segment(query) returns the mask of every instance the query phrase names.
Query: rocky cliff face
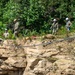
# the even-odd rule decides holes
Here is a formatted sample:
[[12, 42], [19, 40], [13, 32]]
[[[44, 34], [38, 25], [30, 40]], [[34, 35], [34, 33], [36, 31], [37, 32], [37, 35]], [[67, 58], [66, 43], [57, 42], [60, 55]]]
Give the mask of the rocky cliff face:
[[[24, 49], [21, 47], [17, 47], [16, 44], [18, 45], [19, 44], [15, 42], [17, 41], [10, 40], [6, 40], [3, 42], [4, 43], [0, 45], [0, 75], [22, 75], [24, 70], [25, 70], [26, 64], [26, 56], [24, 52]], [[14, 44], [16, 45], [13, 45]]]
[[46, 44], [43, 43], [48, 42], [52, 40], [48, 39], [44, 40], [44, 42], [37, 40], [35, 40], [24, 42], [24, 40], [19, 40], [17, 39], [16, 41], [10, 40], [6, 40], [2, 43], [4, 44], [0, 46], [0, 75], [75, 75], [75, 40], [69, 41], [70, 40], [61, 42], [55, 42], [51, 44], [50, 43]]
[[[45, 46], [41, 45], [39, 46], [27, 47], [25, 50], [25, 51], [27, 54], [26, 58], [27, 56], [27, 65], [23, 75], [75, 75], [75, 41], [73, 40], [72, 42], [66, 41], [60, 42], [58, 43], [48, 44]], [[42, 42], [34, 41], [32, 42], [28, 45], [37, 44], [41, 43]], [[47, 43], [47, 40], [46, 41]], [[49, 40], [48, 41], [49, 43]]]

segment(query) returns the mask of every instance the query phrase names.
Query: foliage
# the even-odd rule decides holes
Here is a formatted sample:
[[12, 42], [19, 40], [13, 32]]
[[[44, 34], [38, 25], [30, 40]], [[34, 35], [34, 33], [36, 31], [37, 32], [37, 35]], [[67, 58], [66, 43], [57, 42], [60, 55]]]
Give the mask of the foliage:
[[14, 35], [14, 33], [13, 35], [11, 30], [8, 30], [9, 35], [8, 39], [16, 39], [16, 37]]
[[6, 8], [5, 6], [3, 13], [5, 13], [3, 15], [3, 19], [5, 20], [2, 20], [8, 23], [9, 23], [15, 18], [20, 15], [18, 14], [20, 11], [19, 7], [20, 7], [18, 4], [13, 2], [13, 0], [11, 0], [6, 4]]
[[[0, 19], [3, 25], [5, 24], [9, 24], [16, 18], [20, 19], [20, 27], [23, 27], [23, 29], [21, 29], [20, 33], [24, 36], [29, 35], [39, 34], [37, 33], [42, 34], [50, 33], [50, 27], [52, 23], [53, 18], [57, 18], [60, 24], [64, 24], [63, 23], [66, 17], [68, 17], [72, 20], [74, 21], [75, 17], [75, 0], [1, 0], [0, 3], [0, 17], [1, 15]], [[25, 30], [29, 29], [28, 30], [28, 31]], [[2, 29], [2, 26], [1, 27]]]
[[3, 36], [4, 30], [5, 32], [6, 24], [3, 24], [1, 21], [0, 23], [0, 38], [4, 37]]

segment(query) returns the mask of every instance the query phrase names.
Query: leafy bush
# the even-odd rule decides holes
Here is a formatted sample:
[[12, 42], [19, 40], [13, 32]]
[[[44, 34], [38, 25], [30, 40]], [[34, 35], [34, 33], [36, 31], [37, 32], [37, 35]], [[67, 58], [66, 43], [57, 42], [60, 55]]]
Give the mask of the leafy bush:
[[[51, 33], [50, 27], [49, 23], [50, 25], [50, 22], [48, 22], [55, 18], [61, 19], [64, 20], [65, 17], [74, 18], [75, 20], [75, 0], [60, 0], [56, 1], [50, 0], [1, 0], [0, 5], [0, 15], [1, 13], [0, 18], [0, 20], [4, 22], [2, 23], [10, 23], [14, 20], [12, 19], [19, 18], [21, 19], [21, 23], [25, 23], [22, 25], [27, 28], [28, 30], [29, 31], [23, 30], [22, 31], [20, 35], [19, 33], [20, 37], [22, 33], [23, 37], [24, 36], [34, 35], [40, 33], [38, 34], [42, 34]], [[59, 34], [63, 34], [67, 33], [65, 31], [65, 27], [62, 27], [61, 30], [58, 31]], [[6, 27], [2, 27], [6, 25], [0, 24], [1, 25], [0, 28], [1, 28], [0, 35], [1, 36], [3, 32], [3, 29], [1, 29]], [[75, 23], [72, 28], [72, 31], [74, 31], [75, 25], [74, 27]], [[12, 36], [14, 37], [13, 35], [9, 37], [12, 38]], [[21, 25], [20, 25], [21, 28], [23, 26]], [[62, 23], [63, 21], [61, 21], [61, 25]]]
[[9, 31], [8, 29], [9, 35], [8, 39], [16, 39], [16, 38], [10, 29]]
[[6, 28], [6, 24], [3, 24], [1, 21], [0, 23], [0, 38], [3, 38], [3, 34]]

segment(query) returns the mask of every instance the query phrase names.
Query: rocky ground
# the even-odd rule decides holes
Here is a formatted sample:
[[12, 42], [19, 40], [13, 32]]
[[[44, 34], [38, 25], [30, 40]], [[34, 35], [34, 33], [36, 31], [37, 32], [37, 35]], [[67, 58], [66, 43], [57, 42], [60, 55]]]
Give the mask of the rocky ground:
[[26, 38], [28, 39], [22, 38], [24, 39], [8, 40], [4, 40], [0, 45], [0, 75], [75, 75], [75, 39], [68, 39], [61, 41], [63, 39], [57, 39], [52, 35], [48, 34], [50, 35], [44, 36], [42, 40], [36, 39], [31, 39], [33, 40]]

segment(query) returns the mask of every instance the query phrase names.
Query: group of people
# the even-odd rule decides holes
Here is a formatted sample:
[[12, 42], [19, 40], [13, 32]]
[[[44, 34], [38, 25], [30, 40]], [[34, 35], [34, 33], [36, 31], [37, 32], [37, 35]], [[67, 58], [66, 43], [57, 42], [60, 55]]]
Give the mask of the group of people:
[[[14, 29], [13, 33], [15, 37], [19, 35], [18, 34], [19, 22], [17, 19], [14, 19], [14, 24], [13, 31]], [[8, 29], [5, 29], [5, 31], [3, 35], [6, 39], [7, 37], [8, 39], [9, 35]]]
[[[52, 34], [56, 34], [57, 30], [58, 32], [59, 26], [57, 19], [54, 19], [52, 25], [50, 29], [51, 29], [52, 33]], [[70, 30], [70, 28], [72, 24], [69, 18], [64, 19], [66, 20], [66, 24], [65, 27], [67, 32], [71, 31]]]
[[[52, 32], [52, 34], [56, 34], [59, 28], [59, 25], [57, 19], [53, 19], [53, 22], [50, 28]], [[18, 36], [19, 21], [16, 19], [14, 19], [14, 33], [13, 31], [14, 36]], [[66, 20], [66, 24], [65, 27], [68, 32], [70, 31], [70, 28], [72, 24], [69, 18], [64, 19]], [[7, 29], [6, 28], [4, 33], [5, 34], [3, 34], [5, 38], [9, 37], [9, 33]]]

